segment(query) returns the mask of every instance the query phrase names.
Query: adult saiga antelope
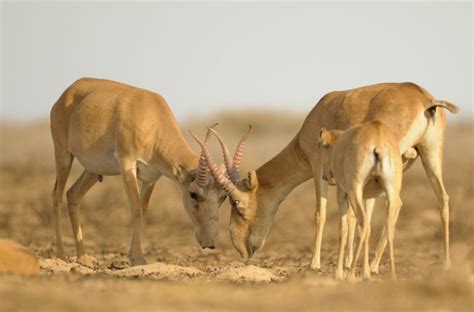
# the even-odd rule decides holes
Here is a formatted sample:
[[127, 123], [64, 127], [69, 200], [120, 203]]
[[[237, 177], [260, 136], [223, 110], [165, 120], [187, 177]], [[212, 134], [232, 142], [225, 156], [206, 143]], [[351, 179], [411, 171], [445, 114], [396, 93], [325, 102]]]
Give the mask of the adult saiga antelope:
[[[384, 123], [394, 134], [398, 142], [400, 152], [404, 153], [413, 146], [420, 156], [439, 203], [444, 235], [444, 263], [446, 267], [450, 265], [449, 246], [449, 198], [442, 181], [442, 150], [444, 138], [446, 118], [443, 108], [455, 113], [459, 110], [455, 105], [444, 101], [438, 101], [424, 89], [412, 83], [383, 83], [349, 90], [328, 93], [320, 100], [306, 118], [300, 130], [289, 144], [278, 154], [255, 171], [250, 171], [245, 179], [222, 176], [218, 181], [229, 194], [232, 205], [230, 228], [231, 236], [234, 246], [243, 257], [250, 257], [262, 247], [279, 206], [294, 188], [312, 177], [315, 185], [316, 201], [315, 223], [316, 231], [311, 268], [320, 269], [320, 255], [322, 236], [326, 218], [327, 183], [323, 178], [321, 157], [316, 143], [320, 128], [344, 130], [364, 122], [378, 120]], [[376, 258], [373, 262], [372, 270], [376, 271], [387, 239], [382, 238], [377, 249]], [[369, 185], [365, 197], [372, 198], [380, 196], [382, 189]]]
[[[60, 220], [65, 186], [74, 157], [84, 168], [83, 173], [67, 192], [68, 209], [75, 241], [78, 262], [90, 265], [90, 261], [85, 253], [81, 228], [79, 221], [80, 202], [88, 190], [105, 175], [121, 175], [130, 205], [133, 222], [133, 234], [129, 254], [132, 264], [145, 264], [141, 246], [141, 225], [156, 181], [163, 175], [175, 181], [182, 191], [184, 206], [195, 227], [195, 237], [203, 248], [214, 248], [215, 240], [218, 233], [218, 208], [225, 198], [225, 194], [219, 186], [209, 174], [205, 159], [194, 153], [184, 139], [172, 113], [164, 98], [158, 94], [114, 81], [86, 78], [73, 83], [61, 96], [51, 109], [51, 131], [54, 144], [56, 167], [56, 179], [53, 194], [57, 256], [65, 259], [61, 237]], [[210, 135], [209, 131], [205, 144], [209, 144]]]

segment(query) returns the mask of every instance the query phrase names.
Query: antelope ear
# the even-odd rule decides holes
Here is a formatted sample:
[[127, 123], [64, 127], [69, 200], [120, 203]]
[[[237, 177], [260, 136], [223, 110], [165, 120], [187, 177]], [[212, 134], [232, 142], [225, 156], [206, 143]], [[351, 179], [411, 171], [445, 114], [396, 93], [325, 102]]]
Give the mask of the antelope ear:
[[331, 136], [329, 132], [326, 128], [321, 128], [319, 132], [318, 140], [318, 144], [323, 146], [327, 146], [329, 145], [331, 140]]
[[200, 187], [196, 181], [192, 181], [189, 185], [188, 191], [193, 193], [197, 193], [199, 196], [201, 198], [205, 196], [205, 192], [201, 186]]
[[195, 179], [197, 175], [196, 172], [198, 171], [192, 171], [189, 175], [184, 168], [180, 167], [177, 168], [177, 169], [173, 171], [173, 173], [180, 184], [189, 184], [196, 180]]
[[245, 184], [248, 189], [251, 190], [255, 189], [258, 185], [258, 181], [256, 172], [252, 170], [248, 172], [248, 176], [246, 180], [245, 178]]

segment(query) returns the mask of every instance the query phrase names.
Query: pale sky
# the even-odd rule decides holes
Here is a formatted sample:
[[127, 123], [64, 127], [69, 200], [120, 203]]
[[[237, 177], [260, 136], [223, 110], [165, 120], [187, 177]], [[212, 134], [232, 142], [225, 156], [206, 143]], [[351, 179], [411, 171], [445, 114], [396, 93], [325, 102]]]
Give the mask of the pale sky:
[[81, 76], [98, 77], [121, 81], [157, 92], [164, 96], [180, 121], [198, 115], [202, 117], [227, 109], [271, 109], [308, 112], [325, 93], [374, 83], [412, 81], [424, 87], [437, 98], [450, 101], [461, 107], [460, 118], [473, 118], [473, 52], [472, 3], [268, 3], [138, 3], [123, 2], [59, 3], [18, 2], [6, 1], [1, 8], [1, 120], [25, 120], [48, 119], [50, 108], [65, 88]]

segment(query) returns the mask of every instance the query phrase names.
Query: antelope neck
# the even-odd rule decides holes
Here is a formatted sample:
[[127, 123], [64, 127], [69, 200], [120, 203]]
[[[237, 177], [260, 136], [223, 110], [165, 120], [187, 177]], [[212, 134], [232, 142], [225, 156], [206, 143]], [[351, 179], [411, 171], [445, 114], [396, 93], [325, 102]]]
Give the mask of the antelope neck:
[[312, 177], [311, 167], [300, 148], [297, 135], [283, 150], [274, 157], [259, 168], [256, 171], [259, 184], [259, 189], [266, 193], [270, 193], [272, 197], [279, 200], [281, 202], [290, 194], [292, 190], [305, 181]]

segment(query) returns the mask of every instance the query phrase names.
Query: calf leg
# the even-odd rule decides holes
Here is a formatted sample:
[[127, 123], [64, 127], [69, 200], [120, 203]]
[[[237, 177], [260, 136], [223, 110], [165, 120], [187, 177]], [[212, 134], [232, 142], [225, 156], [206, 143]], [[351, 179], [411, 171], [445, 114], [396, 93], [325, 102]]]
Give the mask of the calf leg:
[[367, 199], [365, 202], [365, 207], [368, 221], [367, 230], [364, 246], [364, 258], [363, 275], [364, 279], [370, 279], [371, 275], [370, 273], [369, 256], [369, 247], [371, 231], [371, 220], [375, 202], [375, 198], [370, 198], [372, 199]]
[[[346, 268], [350, 268], [352, 263], [353, 257], [353, 247], [355, 235], [355, 231], [357, 223], [357, 221], [352, 208], [349, 204], [348, 217], [349, 232], [348, 239], [348, 252], [345, 264]], [[369, 219], [369, 237], [371, 232], [370, 222], [375, 202], [375, 198], [371, 199], [367, 199], [365, 202], [366, 209]], [[367, 253], [369, 252], [365, 251]]]
[[392, 280], [396, 280], [396, 275], [394, 255], [394, 250], [393, 245], [395, 230], [395, 226], [397, 215], [401, 207], [401, 201], [398, 192], [392, 192], [388, 191], [387, 193], [388, 209], [386, 225], [387, 241], [388, 241], [390, 258], [391, 276]]
[[344, 277], [344, 270], [343, 266], [344, 256], [344, 252], [347, 241], [348, 235], [348, 205], [347, 194], [338, 188], [337, 197], [340, 215], [339, 232], [339, 250], [338, 261], [335, 276], [336, 279], [342, 280]]
[[[381, 260], [387, 244], [387, 231], [386, 224], [383, 229], [382, 233], [378, 242], [374, 256], [370, 264], [370, 269], [372, 273], [378, 274], [379, 272], [379, 268]], [[395, 217], [395, 224], [396, 224], [399, 214], [400, 210], [399, 208], [396, 212]], [[388, 207], [389, 206], [388, 201], [386, 201], [386, 206]]]
[[355, 232], [357, 224], [357, 219], [354, 213], [353, 208], [349, 203], [348, 216], [348, 245], [347, 243], [348, 248], [347, 257], [346, 256], [345, 266], [346, 268], [350, 268], [353, 260], [353, 248], [355, 236]]
[[354, 281], [356, 277], [356, 268], [359, 257], [361, 252], [362, 246], [365, 242], [367, 234], [368, 226], [368, 219], [363, 203], [362, 194], [362, 190], [357, 190], [349, 195], [350, 202], [354, 210], [355, 215], [356, 215], [359, 222], [362, 221], [362, 229], [360, 234], [360, 238], [357, 246], [355, 256], [353, 261], [351, 267], [348, 277], [348, 281]]

